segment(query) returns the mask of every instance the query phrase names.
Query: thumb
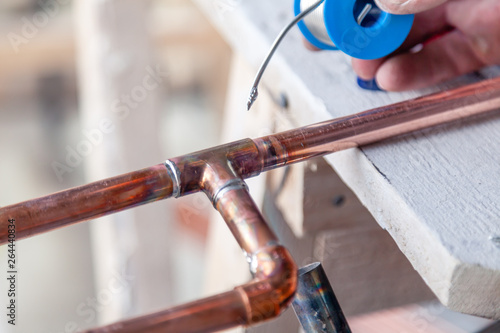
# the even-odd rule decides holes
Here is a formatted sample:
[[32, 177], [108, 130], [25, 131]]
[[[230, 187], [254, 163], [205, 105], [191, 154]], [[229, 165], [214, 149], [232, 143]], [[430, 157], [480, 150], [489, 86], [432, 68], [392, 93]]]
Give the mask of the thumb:
[[416, 13], [430, 9], [435, 7], [447, 1], [448, 0], [375, 0], [376, 4], [383, 10], [395, 14], [411, 14]]

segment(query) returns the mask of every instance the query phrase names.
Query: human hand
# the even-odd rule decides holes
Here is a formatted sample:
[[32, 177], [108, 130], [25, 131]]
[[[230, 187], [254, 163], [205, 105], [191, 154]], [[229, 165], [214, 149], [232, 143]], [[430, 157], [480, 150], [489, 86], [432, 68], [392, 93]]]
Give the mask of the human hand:
[[[488, 65], [500, 64], [500, 0], [376, 0], [379, 7], [383, 10], [397, 14], [416, 13], [413, 27], [406, 41], [396, 52], [384, 58], [373, 60], [353, 59], [352, 64], [355, 71], [361, 79], [369, 81], [375, 78], [380, 88], [389, 91], [401, 91], [426, 87], [481, 68]], [[423, 43], [421, 50], [416, 51], [414, 47]]]

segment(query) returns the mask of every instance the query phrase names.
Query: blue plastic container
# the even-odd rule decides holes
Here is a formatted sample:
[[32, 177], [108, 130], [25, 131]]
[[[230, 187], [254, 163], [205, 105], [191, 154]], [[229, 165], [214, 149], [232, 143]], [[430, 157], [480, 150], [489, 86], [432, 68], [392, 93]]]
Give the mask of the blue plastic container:
[[[380, 10], [372, 0], [325, 0], [323, 4], [301, 21], [298, 25], [305, 38], [312, 44], [320, 49], [333, 50], [340, 50], [353, 57], [361, 59], [375, 59], [383, 57], [395, 51], [404, 41], [408, 35], [413, 23], [414, 15], [394, 15]], [[295, 16], [315, 2], [311, 0], [295, 0], [294, 8]]]

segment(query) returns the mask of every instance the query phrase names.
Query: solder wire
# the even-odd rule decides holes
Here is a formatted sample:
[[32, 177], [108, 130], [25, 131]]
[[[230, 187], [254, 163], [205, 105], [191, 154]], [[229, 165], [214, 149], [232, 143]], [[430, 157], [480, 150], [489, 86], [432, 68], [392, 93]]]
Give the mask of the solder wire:
[[[303, 19], [304, 24], [314, 37], [323, 43], [330, 46], [335, 47], [329, 35], [325, 24], [324, 15], [324, 7], [325, 3], [324, 2], [318, 6], [317, 9], [312, 12], [308, 16]], [[314, 0], [300, 0], [300, 9], [301, 11], [308, 8], [312, 3], [317, 2]]]
[[254, 82], [248, 99], [247, 106], [247, 110], [251, 110], [250, 109], [258, 96], [258, 86], [260, 82], [264, 72], [268, 65], [272, 57], [277, 49], [279, 45], [290, 29], [300, 21], [306, 16], [313, 11], [322, 4], [325, 0], [319, 0], [298, 15], [286, 26], [282, 30], [273, 43], [271, 48], [268, 54], [261, 65], [254, 80]]
[[[258, 97], [258, 86], [267, 67], [271, 59], [279, 45], [291, 28], [311, 13], [317, 13], [313, 15], [312, 21], [306, 23], [309, 29], [313, 29], [312, 33], [322, 41], [328, 44], [334, 45], [328, 37], [328, 33], [324, 24], [324, 20], [320, 19], [323, 12], [322, 10], [314, 11], [323, 4], [325, 0], [319, 0], [307, 8], [299, 14], [286, 26], [282, 30], [273, 43], [270, 50], [265, 58], [258, 71], [254, 80], [247, 103], [247, 110], [251, 110], [250, 109]], [[374, 7], [370, 4], [366, 4], [361, 12], [356, 19], [357, 23], [361, 25], [361, 23], [372, 9]], [[304, 0], [305, 5], [310, 0]]]

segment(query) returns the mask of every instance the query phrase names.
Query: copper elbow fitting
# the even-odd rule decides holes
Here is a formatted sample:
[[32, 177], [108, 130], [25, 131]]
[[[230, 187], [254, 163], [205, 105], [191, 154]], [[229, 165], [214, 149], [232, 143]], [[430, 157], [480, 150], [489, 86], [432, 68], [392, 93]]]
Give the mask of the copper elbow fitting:
[[250, 325], [277, 317], [290, 303], [295, 293], [297, 285], [297, 267], [287, 249], [279, 245], [266, 248], [254, 255], [251, 264], [256, 269], [255, 274], [255, 279], [248, 284], [234, 288], [241, 293], [247, 309], [247, 324]]

